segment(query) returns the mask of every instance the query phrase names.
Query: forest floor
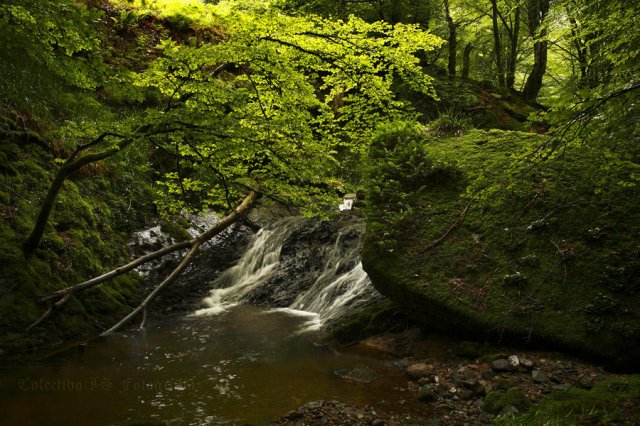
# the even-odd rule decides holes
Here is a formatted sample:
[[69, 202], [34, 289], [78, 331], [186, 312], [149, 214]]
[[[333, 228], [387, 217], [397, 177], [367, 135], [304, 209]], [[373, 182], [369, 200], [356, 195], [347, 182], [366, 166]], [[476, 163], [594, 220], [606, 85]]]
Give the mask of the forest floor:
[[312, 401], [274, 422], [281, 425], [435, 425], [534, 424], [634, 424], [640, 420], [640, 381], [637, 376], [611, 373], [599, 366], [561, 353], [489, 346], [432, 335], [423, 335], [416, 328], [404, 332], [376, 335], [355, 343], [348, 350], [379, 357], [405, 371], [407, 379], [406, 386], [400, 390], [406, 392], [408, 400], [420, 400], [431, 414], [426, 418], [417, 418], [403, 413], [401, 408], [393, 412], [385, 412], [373, 407], [358, 407], [338, 401]]

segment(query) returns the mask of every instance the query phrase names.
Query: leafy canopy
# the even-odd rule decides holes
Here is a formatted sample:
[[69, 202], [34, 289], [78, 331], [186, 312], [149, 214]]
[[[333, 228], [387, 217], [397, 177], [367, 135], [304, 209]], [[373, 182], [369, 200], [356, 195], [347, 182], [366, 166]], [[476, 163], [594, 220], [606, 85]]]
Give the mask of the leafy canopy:
[[434, 49], [441, 43], [440, 39], [411, 25], [398, 24], [394, 26], [381, 22], [370, 24], [354, 17], [345, 22], [334, 22], [315, 17], [296, 18], [274, 13], [255, 14], [228, 10], [221, 19], [227, 39], [217, 44], [187, 45], [168, 40], [160, 46], [161, 56], [140, 74], [135, 84], [160, 91], [168, 103], [163, 112], [150, 114], [146, 126], [171, 126], [172, 132], [153, 137], [154, 143], [166, 153], [176, 158], [176, 168], [158, 182], [163, 205], [168, 211], [221, 206], [248, 188], [258, 189], [276, 198], [302, 207], [306, 213], [334, 202], [335, 191], [344, 185], [338, 176], [340, 162], [353, 155], [361, 154], [369, 134], [377, 123], [393, 117], [410, 114], [409, 105], [394, 98], [394, 86], [408, 84], [415, 90], [434, 97], [432, 79], [421, 70], [415, 53]]

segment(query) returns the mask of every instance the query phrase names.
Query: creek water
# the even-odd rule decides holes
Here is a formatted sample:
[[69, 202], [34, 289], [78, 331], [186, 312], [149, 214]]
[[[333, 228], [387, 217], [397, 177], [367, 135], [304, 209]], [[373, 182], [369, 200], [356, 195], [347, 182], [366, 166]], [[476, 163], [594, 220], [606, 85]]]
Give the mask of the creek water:
[[[304, 318], [245, 305], [241, 305], [219, 315], [182, 317], [160, 323], [142, 332], [129, 332], [93, 342], [81, 353], [75, 349], [43, 361], [1, 367], [0, 390], [1, 423], [8, 425], [112, 425], [157, 424], [185, 425], [266, 424], [309, 401], [332, 399], [410, 414], [419, 414], [421, 409], [402, 388], [407, 382], [402, 372], [390, 363], [374, 357], [324, 345], [317, 331], [298, 333], [305, 322]], [[371, 383], [339, 377], [342, 371], [354, 370], [362, 372], [358, 377]]]
[[274, 273], [282, 278], [283, 249], [294, 233], [309, 226], [304, 221], [289, 219], [257, 233], [236, 265], [211, 282], [213, 289], [201, 308], [188, 315], [153, 322], [143, 331], [130, 331], [90, 342], [83, 351], [73, 348], [38, 361], [0, 365], [0, 423], [10, 425], [115, 425], [158, 424], [183, 425], [266, 424], [307, 402], [318, 400], [337, 400], [410, 415], [424, 415], [422, 406], [403, 388], [408, 383], [404, 373], [391, 362], [345, 347], [333, 347], [325, 343], [323, 325], [359, 308], [379, 297], [372, 288], [357, 258], [359, 245], [348, 242], [352, 229], [348, 227], [327, 240], [317, 253], [320, 260], [311, 277], [284, 276], [284, 281], [294, 285], [304, 278], [308, 285], [278, 307], [258, 307], [243, 303], [247, 296], [264, 286], [272, 288]]

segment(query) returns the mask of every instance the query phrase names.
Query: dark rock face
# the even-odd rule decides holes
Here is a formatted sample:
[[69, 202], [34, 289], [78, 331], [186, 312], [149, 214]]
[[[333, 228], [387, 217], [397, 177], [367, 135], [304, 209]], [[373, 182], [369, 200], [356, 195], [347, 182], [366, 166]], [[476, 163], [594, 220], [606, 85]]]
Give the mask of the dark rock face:
[[[242, 255], [251, 237], [254, 233], [253, 229], [241, 223], [233, 225], [210, 243], [205, 246], [173, 285], [165, 289], [158, 297], [153, 305], [153, 313], [160, 314], [191, 311], [210, 290], [210, 283], [224, 271], [235, 264]], [[167, 276], [177, 263], [175, 259], [167, 259], [160, 267], [155, 269], [150, 280], [154, 285]]]
[[272, 307], [286, 307], [291, 305], [298, 295], [309, 289], [326, 269], [328, 262], [335, 261], [336, 253], [332, 252], [339, 243], [340, 263], [335, 273], [342, 274], [353, 268], [359, 262], [360, 244], [364, 229], [359, 219], [348, 216], [344, 218], [332, 221], [322, 221], [315, 219], [304, 219], [302, 223], [292, 231], [283, 244], [280, 256], [280, 266], [267, 280], [248, 294], [246, 298], [248, 302], [259, 306]]

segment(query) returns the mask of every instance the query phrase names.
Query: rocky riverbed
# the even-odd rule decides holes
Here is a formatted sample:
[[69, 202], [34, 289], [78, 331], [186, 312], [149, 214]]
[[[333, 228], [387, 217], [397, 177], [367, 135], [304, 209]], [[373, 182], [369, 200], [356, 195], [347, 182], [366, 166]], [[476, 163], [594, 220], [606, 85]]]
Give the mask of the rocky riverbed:
[[[576, 390], [588, 391], [604, 381], [618, 378], [624, 380], [633, 376], [613, 374], [596, 365], [554, 352], [487, 346], [472, 342], [459, 341], [440, 336], [423, 336], [417, 328], [403, 332], [378, 335], [357, 342], [346, 350], [370, 354], [381, 357], [406, 373], [406, 386], [399, 390], [405, 392], [407, 403], [419, 401], [427, 407], [430, 415], [419, 418], [405, 414], [401, 408], [385, 412], [371, 407], [357, 407], [337, 401], [312, 401], [285, 415], [274, 423], [284, 425], [455, 425], [481, 425], [493, 423], [497, 417], [505, 418], [532, 410], [553, 392], [566, 394]], [[619, 421], [611, 424], [636, 424], [640, 414], [638, 400], [621, 397], [612, 403]], [[603, 424], [596, 420], [587, 424]]]

